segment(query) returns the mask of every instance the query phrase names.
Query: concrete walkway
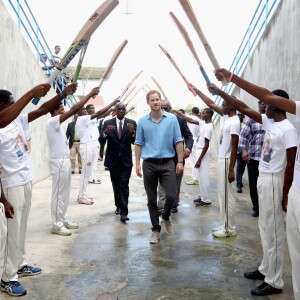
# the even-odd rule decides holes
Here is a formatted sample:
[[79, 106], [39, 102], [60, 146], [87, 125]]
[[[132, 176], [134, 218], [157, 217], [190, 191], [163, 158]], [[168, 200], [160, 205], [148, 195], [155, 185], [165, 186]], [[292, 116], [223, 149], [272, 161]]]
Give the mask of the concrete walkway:
[[[142, 300], [211, 299], [254, 299], [249, 290], [262, 283], [245, 279], [242, 273], [256, 269], [260, 262], [262, 253], [257, 223], [258, 219], [251, 216], [251, 205], [247, 186], [241, 194], [236, 194], [237, 213], [236, 220], [238, 234], [235, 238], [217, 239], [212, 237], [211, 229], [219, 225], [219, 207], [216, 194], [216, 164], [211, 162], [211, 198], [213, 202], [212, 207], [195, 208], [192, 200], [198, 197], [198, 186], [187, 186], [184, 181], [191, 172], [188, 161], [182, 186], [181, 201], [178, 213], [172, 215], [175, 233], [168, 235], [163, 227], [160, 243], [156, 245], [149, 245], [150, 229], [150, 222], [142, 179], [138, 178], [133, 170], [130, 186], [129, 221], [126, 225], [120, 222], [119, 217], [114, 214], [115, 209], [109, 172], [104, 171], [103, 162], [98, 162], [98, 176], [103, 181], [101, 185], [88, 185], [89, 195], [97, 197], [93, 206], [78, 205], [76, 201], [78, 190], [79, 174], [72, 175], [72, 187], [69, 214], [73, 220], [79, 222], [80, 226], [69, 238], [50, 234], [51, 224], [50, 208], [51, 186], [51, 177], [34, 185], [32, 207], [28, 226], [27, 251], [28, 262], [33, 265], [40, 266], [43, 270], [41, 275], [29, 278], [21, 278], [20, 281], [27, 290], [27, 295], [21, 299], [51, 300], [96, 299]], [[283, 294], [259, 299], [293, 299], [290, 261], [286, 246], [284, 276], [285, 285]], [[13, 299], [6, 294], [0, 293], [0, 299]]]

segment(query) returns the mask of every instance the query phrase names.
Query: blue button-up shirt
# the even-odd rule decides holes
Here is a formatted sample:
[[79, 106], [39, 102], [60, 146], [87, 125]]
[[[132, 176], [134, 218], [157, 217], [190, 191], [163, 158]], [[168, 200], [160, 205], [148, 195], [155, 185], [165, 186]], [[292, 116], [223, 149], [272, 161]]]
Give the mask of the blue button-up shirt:
[[158, 123], [154, 122], [151, 117], [150, 113], [146, 115], [139, 119], [137, 127], [136, 135], [135, 144], [142, 146], [141, 157], [145, 160], [151, 158], [159, 159], [164, 158], [172, 158], [176, 155], [174, 145], [179, 142], [183, 141], [181, 134], [180, 128], [176, 116], [168, 112], [164, 112], [162, 117]]

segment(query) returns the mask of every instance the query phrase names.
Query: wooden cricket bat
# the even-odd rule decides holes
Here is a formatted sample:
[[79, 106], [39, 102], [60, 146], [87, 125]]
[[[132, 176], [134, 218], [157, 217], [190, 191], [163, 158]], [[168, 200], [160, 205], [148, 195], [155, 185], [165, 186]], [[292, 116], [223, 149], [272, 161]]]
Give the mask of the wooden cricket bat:
[[194, 90], [189, 82], [183, 74], [176, 63], [175, 62], [173, 58], [171, 56], [167, 51], [168, 50], [164, 49], [161, 45], [158, 45], [170, 61], [181, 76], [187, 85], [188, 87], [192, 92], [195, 97], [197, 94], [195, 90]]
[[113, 66], [123, 50], [127, 44], [129, 42], [126, 40], [125, 39], [117, 49], [113, 55], [105, 71], [99, 81], [99, 83], [98, 85], [100, 89], [105, 79], [107, 79]]
[[142, 89], [141, 86], [128, 101], [126, 99], [126, 103], [124, 100], [124, 104], [127, 106], [137, 95]]
[[169, 99], [168, 98], [165, 93], [161, 86], [158, 82], [154, 77], [151, 77], [153, 81], [154, 81], [161, 93], [164, 97], [165, 99]]
[[88, 39], [82, 48], [80, 52], [80, 55], [76, 69], [73, 75], [72, 80], [74, 82], [76, 82], [79, 76], [81, 70], [84, 57], [89, 43], [90, 39]]
[[[59, 64], [48, 79], [47, 82], [52, 83], [55, 78], [60, 75], [61, 70], [67, 67], [72, 60], [75, 56], [89, 39], [99, 26], [105, 19], [113, 10], [120, 2], [117, 0], [107, 0], [101, 4], [94, 12], [87, 21], [79, 32], [70, 46], [61, 60]], [[31, 103], [36, 104], [39, 102], [39, 98], [35, 98]]]
[[135, 87], [131, 87], [131, 90], [130, 88], [124, 96], [124, 98], [123, 102], [125, 102], [130, 95], [136, 88], [138, 86], [133, 86]]
[[140, 75], [143, 71], [142, 69], [141, 71], [136, 74], [128, 83], [121, 95], [120, 98], [121, 102], [123, 101], [121, 100], [124, 95], [133, 83]]
[[212, 85], [210, 80], [206, 72], [203, 67], [199, 58], [192, 42], [188, 33], [184, 27], [177, 18], [172, 11], [171, 13], [170, 11], [170, 15], [180, 32], [192, 54], [196, 61], [205, 80], [208, 86]]
[[[220, 69], [220, 66], [203, 32], [197, 19], [189, 0], [179, 0], [179, 1], [188, 17], [193, 25], [202, 43], [207, 54], [215, 69]], [[221, 84], [226, 85], [228, 84], [226, 80], [223, 80]]]

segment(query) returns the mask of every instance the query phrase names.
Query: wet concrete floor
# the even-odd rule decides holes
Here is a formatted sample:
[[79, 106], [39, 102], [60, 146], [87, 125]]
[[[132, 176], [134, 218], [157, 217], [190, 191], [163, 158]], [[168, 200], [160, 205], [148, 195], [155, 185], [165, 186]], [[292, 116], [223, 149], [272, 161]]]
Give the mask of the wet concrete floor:
[[[219, 225], [219, 207], [217, 199], [216, 163], [211, 163], [211, 191], [212, 207], [195, 208], [192, 200], [198, 197], [198, 186], [187, 186], [184, 181], [189, 178], [191, 172], [189, 163], [186, 164], [185, 174], [182, 186], [181, 201], [178, 214], [172, 214], [174, 234], [167, 234], [163, 226], [159, 245], [149, 245], [150, 230], [151, 226], [146, 203], [146, 196], [142, 180], [135, 175], [134, 168], [130, 185], [129, 222], [124, 225], [114, 213], [115, 208], [109, 174], [103, 167], [103, 163], [99, 162], [97, 172], [103, 183], [99, 185], [88, 185], [89, 194], [97, 199], [93, 206], [77, 205], [76, 200], [78, 190], [79, 174], [72, 175], [72, 187], [69, 213], [72, 219], [81, 225], [69, 238], [50, 234], [51, 224], [50, 209], [51, 177], [34, 185], [33, 199], [29, 223], [27, 243], [27, 257], [30, 264], [40, 266], [43, 270], [41, 275], [29, 278], [21, 278], [20, 281], [27, 290], [27, 295], [22, 299], [53, 299], [57, 300], [90, 299], [148, 300], [207, 299], [254, 299], [249, 290], [262, 283], [245, 279], [243, 275], [245, 271], [255, 270], [259, 264], [262, 256], [261, 246], [257, 223], [258, 219], [251, 216], [251, 205], [246, 181], [242, 194], [236, 194], [236, 220], [238, 236], [232, 238], [218, 239], [212, 237], [211, 229]], [[263, 297], [259, 299], [293, 299], [290, 260], [286, 246], [284, 276], [285, 286], [283, 295]], [[0, 293], [0, 299], [12, 299], [6, 294]]]

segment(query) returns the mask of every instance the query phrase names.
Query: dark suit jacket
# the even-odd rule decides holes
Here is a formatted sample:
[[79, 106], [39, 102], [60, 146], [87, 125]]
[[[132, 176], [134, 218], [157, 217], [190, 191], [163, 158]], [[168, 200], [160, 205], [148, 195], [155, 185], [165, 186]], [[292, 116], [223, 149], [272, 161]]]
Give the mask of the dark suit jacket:
[[[176, 115], [179, 125], [181, 133], [182, 136], [184, 140], [185, 148], [190, 148], [188, 149], [192, 150], [193, 144], [194, 143], [193, 136], [188, 127], [187, 122], [183, 117]], [[174, 160], [177, 164], [177, 155], [175, 155]]]
[[75, 132], [75, 122], [73, 121], [69, 123], [67, 128], [66, 135], [69, 140], [69, 149], [71, 149], [73, 145]]
[[[107, 146], [104, 163], [105, 167], [112, 168], [116, 165], [118, 157], [121, 156], [123, 164], [126, 168], [132, 168], [133, 165], [132, 160], [132, 154], [131, 145], [134, 144], [135, 138], [135, 133], [133, 136], [127, 128], [127, 123], [130, 123], [134, 125], [134, 129], [136, 132], [136, 122], [133, 120], [125, 117], [121, 139], [119, 139], [118, 128], [117, 119], [115, 118], [110, 119], [105, 122], [102, 129], [101, 134], [102, 141], [107, 140]], [[115, 130], [111, 132], [105, 137], [103, 137], [103, 133], [109, 124], [115, 126]]]

